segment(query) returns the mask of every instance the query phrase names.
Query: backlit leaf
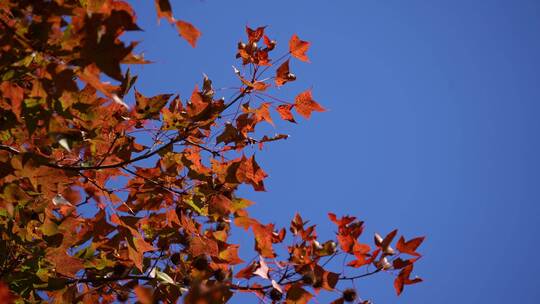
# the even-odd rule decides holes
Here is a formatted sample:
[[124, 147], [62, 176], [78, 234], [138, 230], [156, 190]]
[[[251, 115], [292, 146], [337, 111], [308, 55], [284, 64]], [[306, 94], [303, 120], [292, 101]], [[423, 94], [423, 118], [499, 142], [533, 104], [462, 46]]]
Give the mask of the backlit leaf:
[[169, 22], [173, 22], [174, 20], [172, 13], [172, 9], [171, 5], [168, 0], [155, 0], [155, 4], [158, 18], [158, 20], [162, 18], [166, 18]]
[[309, 62], [309, 58], [307, 57], [306, 53], [310, 46], [310, 43], [306, 41], [300, 40], [300, 39], [295, 33], [291, 38], [289, 42], [289, 52], [290, 52], [292, 56], [302, 61]]
[[315, 111], [319, 112], [323, 112], [326, 110], [314, 100], [312, 96], [311, 89], [303, 92], [296, 96], [295, 101], [295, 108], [298, 113], [306, 119], [310, 118], [312, 112]]
[[276, 86], [281, 86], [287, 82], [296, 80], [296, 76], [290, 72], [289, 67], [289, 60], [286, 60], [285, 62], [280, 65], [276, 71], [275, 82]]
[[403, 236], [398, 240], [396, 247], [396, 249], [402, 253], [410, 254], [411, 255], [416, 256], [420, 256], [420, 254], [415, 250], [421, 245], [422, 241], [423, 243], [424, 237], [419, 237], [412, 239], [406, 242]]
[[201, 36], [201, 32], [194, 26], [190, 23], [185, 21], [179, 20], [176, 23], [177, 28], [181, 37], [183, 37], [192, 47], [196, 47], [197, 42], [200, 36]]
[[276, 110], [283, 120], [286, 120], [290, 122], [296, 123], [296, 122], [292, 114], [291, 110], [293, 107], [293, 105], [279, 105], [276, 109]]
[[263, 37], [264, 33], [265, 26], [256, 28], [255, 30], [250, 28], [246, 26], [246, 32], [248, 37], [249, 43], [255, 42], [259, 42], [259, 40]]
[[312, 294], [307, 291], [303, 288], [302, 288], [300, 284], [293, 284], [287, 291], [287, 293], [285, 303], [288, 304], [304, 304], [308, 303], [313, 296]]

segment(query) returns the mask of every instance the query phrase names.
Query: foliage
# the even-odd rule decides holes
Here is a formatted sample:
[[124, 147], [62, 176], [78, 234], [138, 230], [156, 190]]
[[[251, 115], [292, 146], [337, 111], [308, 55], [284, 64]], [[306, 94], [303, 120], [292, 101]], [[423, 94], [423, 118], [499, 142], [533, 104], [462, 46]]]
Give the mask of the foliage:
[[[237, 56], [243, 68], [234, 70], [239, 86], [236, 95], [227, 100], [214, 98], [215, 90], [210, 79], [205, 76], [200, 88], [196, 86], [187, 102], [172, 93], [149, 96], [132, 89], [137, 77], [130, 74], [129, 65], [150, 63], [134, 51], [138, 43], [120, 40], [123, 32], [140, 30], [131, 6], [126, 2], [111, 0], [1, 0], [0, 5], [0, 297], [4, 302], [106, 303], [138, 299], [139, 303], [174, 302], [181, 298], [186, 303], [225, 303], [237, 292], [249, 292], [274, 303], [306, 303], [321, 290], [339, 293], [335, 303], [351, 302], [360, 299], [355, 290], [338, 288], [339, 281], [351, 281], [380, 272], [394, 274], [397, 294], [407, 285], [422, 281], [410, 276], [414, 264], [420, 257], [416, 250], [424, 238], [399, 239], [394, 250], [391, 245], [397, 234], [396, 229], [383, 238], [376, 235], [372, 246], [359, 241], [365, 225], [354, 217], [329, 214], [329, 219], [337, 225], [336, 240], [319, 240], [314, 226], [296, 214], [288, 230], [260, 222], [246, 211], [253, 202], [235, 195], [239, 185], [249, 185], [256, 191], [265, 191], [264, 180], [267, 175], [247, 148], [285, 139], [287, 135], [263, 136], [254, 130], [262, 122], [273, 124], [270, 112], [276, 111], [285, 121], [295, 122], [293, 111], [305, 118], [324, 110], [309, 90], [299, 93], [290, 103], [268, 93], [297, 79], [290, 69], [290, 60], [308, 61], [309, 43], [293, 34], [285, 56], [270, 59], [277, 44], [265, 34], [265, 27], [246, 28], [247, 41], [238, 43]], [[189, 22], [174, 19], [169, 0], [156, 0], [157, 16], [175, 26], [181, 36], [194, 48], [201, 33]], [[239, 258], [240, 245], [229, 243], [230, 231], [234, 228], [254, 235], [256, 259], [245, 262]], [[334, 257], [345, 255], [352, 257], [347, 267], [355, 269], [356, 275], [348, 276], [325, 268]], [[152, 139], [152, 145], [141, 144], [141, 138]]]

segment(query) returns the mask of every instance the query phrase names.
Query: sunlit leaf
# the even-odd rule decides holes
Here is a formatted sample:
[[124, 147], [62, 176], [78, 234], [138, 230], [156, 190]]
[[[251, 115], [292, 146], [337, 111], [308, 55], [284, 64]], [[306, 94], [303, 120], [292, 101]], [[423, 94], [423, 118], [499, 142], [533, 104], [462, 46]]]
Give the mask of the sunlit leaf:
[[197, 42], [200, 36], [201, 36], [201, 32], [194, 26], [190, 23], [185, 21], [179, 20], [177, 21], [176, 22], [176, 26], [179, 32], [180, 36], [184, 38], [192, 47], [196, 47]]

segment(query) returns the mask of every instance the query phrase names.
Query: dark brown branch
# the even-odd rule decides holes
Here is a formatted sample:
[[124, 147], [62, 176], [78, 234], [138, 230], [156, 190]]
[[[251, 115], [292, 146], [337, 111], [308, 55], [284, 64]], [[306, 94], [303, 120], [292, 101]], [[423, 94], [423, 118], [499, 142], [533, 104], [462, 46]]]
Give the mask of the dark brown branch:
[[58, 169], [73, 171], [98, 170], [102, 169], [106, 169], [119, 168], [130, 164], [135, 162], [149, 158], [168, 148], [174, 144], [183, 140], [188, 137], [185, 135], [183, 136], [178, 136], [159, 148], [150, 152], [150, 151], [144, 154], [131, 159], [120, 162], [113, 164], [104, 165], [88, 166], [65, 166], [51, 163], [45, 164], [46, 166]]
[[199, 148], [210, 153], [215, 157], [220, 155], [220, 152], [216, 151], [215, 151], [204, 146], [191, 141], [186, 139], [185, 142], [189, 144]]
[[142, 276], [128, 275], [126, 276], [118, 277], [112, 276], [112, 277], [90, 278], [84, 278], [72, 279], [67, 281], [66, 284], [91, 283], [95, 284], [98, 283], [113, 282], [117, 281], [130, 280], [142, 280], [149, 281], [155, 279], [148, 276]]
[[381, 271], [382, 269], [383, 268], [379, 268], [375, 270], [374, 271], [363, 274], [350, 277], [348, 277], [344, 276], [339, 278], [339, 280], [353, 280], [369, 276], [373, 275]]
[[[176, 143], [187, 140], [189, 132], [193, 128], [198, 127], [195, 125], [185, 129], [185, 135], [181, 136], [179, 135], [169, 141], [169, 142], [155, 150], [146, 153], [131, 159], [123, 161], [113, 164], [104, 165], [86, 166], [78, 166], [62, 165], [51, 163], [47, 163], [43, 165], [53, 168], [71, 171], [78, 171], [95, 170], [106, 169], [119, 168], [136, 162], [142, 160], [149, 158], [167, 149]], [[223, 111], [229, 107], [237, 101], [244, 97], [246, 93], [242, 92], [228, 104], [224, 107]], [[15, 149], [8, 146], [1, 145], [0, 148], [10, 151], [19, 155], [21, 152]]]
[[163, 189], [164, 190], [180, 195], [183, 195], [187, 193], [187, 191], [182, 191], [176, 190], [170, 187], [167, 187], [158, 182], [145, 177], [128, 168], [124, 167], [122, 167], [122, 169], [131, 174], [140, 178], [144, 179], [144, 180], [153, 184]]
[[106, 153], [97, 165], [99, 166], [103, 164], [103, 163], [107, 158], [109, 156], [113, 149], [115, 144], [119, 137], [119, 133], [117, 133], [116, 132], [115, 137], [109, 147], [107, 152]]
[[[140, 280], [149, 281], [157, 279], [149, 276], [145, 276], [127, 275], [128, 276], [114, 277], [91, 278], [86, 278], [74, 279], [68, 280], [67, 284], [89, 283], [94, 284], [127, 280]], [[227, 286], [232, 290], [255, 291], [264, 291], [269, 289], [274, 288], [271, 284], [263, 286], [255, 287], [247, 285], [248, 286], [242, 286], [232, 283]], [[363, 274], [349, 277], [343, 276], [339, 278], [340, 281], [345, 280], [354, 280], [365, 277], [373, 275], [381, 271], [382, 267], [373, 271]], [[297, 283], [302, 282], [302, 278], [298, 278], [290, 281], [280, 283], [280, 285], [289, 285]]]
[[17, 154], [21, 153], [20, 151], [10, 146], [6, 145], [0, 145], [0, 150], [4, 150], [9, 152]]

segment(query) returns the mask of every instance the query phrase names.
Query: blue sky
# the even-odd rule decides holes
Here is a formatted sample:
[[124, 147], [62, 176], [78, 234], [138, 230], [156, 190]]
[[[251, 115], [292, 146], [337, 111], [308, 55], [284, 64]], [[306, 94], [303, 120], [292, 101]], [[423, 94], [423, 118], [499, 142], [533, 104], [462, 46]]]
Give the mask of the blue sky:
[[[297, 211], [319, 225], [320, 234], [330, 238], [333, 227], [325, 215], [329, 211], [357, 216], [367, 222], [366, 240], [376, 231], [386, 233], [397, 227], [407, 236], [427, 235], [427, 239], [421, 249], [425, 255], [414, 270], [426, 282], [407, 288], [401, 297], [395, 297], [391, 276], [382, 275], [356, 283], [360, 294], [379, 303], [537, 303], [540, 292], [538, 288], [540, 265], [536, 260], [540, 238], [537, 234], [540, 230], [540, 145], [538, 137], [540, 105], [540, 1], [461, 1], [412, 0], [364, 1], [251, 1], [185, 0], [173, 2], [175, 17], [194, 23], [203, 33], [196, 50], [189, 47], [165, 21], [158, 28], [152, 1], [134, 1], [143, 32], [131, 36], [144, 41], [138, 49], [156, 63], [139, 69], [138, 89], [146, 95], [162, 92], [180, 93], [186, 99], [204, 71], [212, 78], [217, 88], [237, 85], [232, 69], [237, 41], [244, 38], [244, 26], [268, 25], [267, 33], [285, 50], [289, 38], [294, 33], [313, 43], [310, 52], [311, 64], [294, 61], [291, 67], [299, 80], [279, 92], [279, 96], [292, 98], [297, 92], [313, 86], [314, 98], [329, 110], [297, 125], [278, 123], [275, 132], [292, 134], [290, 140], [270, 145], [256, 157], [269, 174], [266, 193], [242, 192], [257, 203], [250, 212], [265, 220], [286, 226]], [[233, 303], [253, 303], [253, 298], [239, 297]]]

